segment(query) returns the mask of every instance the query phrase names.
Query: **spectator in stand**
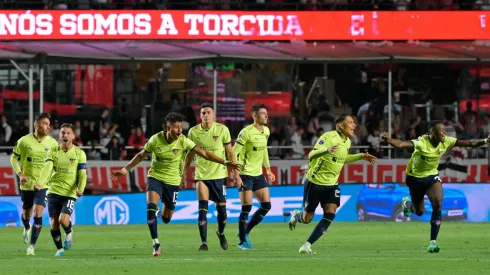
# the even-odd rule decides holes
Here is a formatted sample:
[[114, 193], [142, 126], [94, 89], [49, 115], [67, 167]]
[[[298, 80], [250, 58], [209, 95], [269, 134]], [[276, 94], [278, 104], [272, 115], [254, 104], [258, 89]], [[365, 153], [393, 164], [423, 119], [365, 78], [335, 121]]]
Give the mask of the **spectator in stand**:
[[481, 128], [481, 137], [484, 138], [488, 137], [490, 134], [490, 114], [485, 114], [484, 119], [484, 124]]
[[294, 159], [304, 159], [305, 157], [305, 153], [303, 144], [302, 137], [304, 133], [304, 128], [300, 126], [297, 129], [291, 138], [292, 152], [291, 158]]
[[318, 117], [318, 110], [314, 109], [312, 109], [312, 110], [309, 117], [308, 126], [306, 137], [307, 140], [311, 140], [315, 135], [320, 127], [320, 123]]
[[130, 158], [132, 158], [136, 153], [140, 151], [142, 147], [146, 144], [146, 140], [145, 136], [144, 136], [141, 128], [138, 127], [136, 128], [131, 129], [131, 133], [128, 140], [128, 146], [130, 146], [135, 147], [129, 151], [128, 156]]
[[153, 134], [150, 132], [151, 126], [150, 128], [150, 123], [147, 116], [147, 112], [146, 108], [142, 108], [141, 113], [141, 114], [136, 120], [134, 124], [135, 127], [140, 127], [143, 132], [145, 137], [148, 138]]
[[466, 106], [467, 110], [463, 113], [461, 120], [462, 120], [461, 124], [464, 126], [464, 130], [466, 135], [465, 139], [469, 139], [468, 140], [476, 138], [478, 134], [477, 115], [477, 113], [473, 110], [473, 106], [471, 101], [467, 101]]
[[113, 136], [110, 141], [105, 147], [106, 151], [106, 153], [102, 154], [102, 159], [107, 160], [121, 160], [125, 157], [125, 152], [124, 148], [121, 144], [117, 136]]
[[11, 126], [7, 123], [7, 117], [4, 115], [2, 115], [1, 120], [1, 130], [4, 136], [4, 143], [7, 144], [11, 144], [10, 142], [12, 135], [12, 130]]
[[305, 164], [300, 167], [300, 178], [299, 183], [296, 184], [306, 185], [304, 184], [307, 182], [306, 175], [308, 171], [309, 165], [307, 164]]
[[99, 132], [99, 128], [97, 125], [96, 121], [92, 118], [89, 122], [88, 126], [84, 129], [82, 131], [82, 141], [83, 139], [85, 145], [90, 145], [95, 146], [95, 144], [99, 144], [100, 139]]
[[54, 120], [54, 121], [51, 128], [50, 135], [52, 137], [56, 140], [60, 139], [59, 138], [60, 129], [60, 125], [58, 120]]
[[292, 116], [289, 119], [287, 124], [285, 128], [284, 126], [284, 136], [287, 141], [290, 141], [291, 139], [291, 138], [298, 128], [297, 122], [296, 121], [296, 117]]

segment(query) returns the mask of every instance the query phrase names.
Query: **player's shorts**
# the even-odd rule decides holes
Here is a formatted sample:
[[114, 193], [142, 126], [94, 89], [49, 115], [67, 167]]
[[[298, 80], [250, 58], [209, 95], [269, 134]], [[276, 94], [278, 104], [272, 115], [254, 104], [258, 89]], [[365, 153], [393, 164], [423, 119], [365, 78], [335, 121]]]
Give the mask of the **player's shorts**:
[[34, 204], [39, 205], [46, 207], [47, 197], [46, 198], [47, 190], [49, 189], [42, 189], [38, 191], [33, 190], [35, 191], [22, 190], [20, 191], [22, 204], [22, 209], [28, 209], [32, 208]]
[[73, 198], [52, 193], [49, 193], [47, 199], [48, 197], [48, 208], [49, 216], [52, 217], [60, 215], [62, 213], [66, 214], [71, 216], [74, 210], [76, 199]]
[[226, 187], [226, 179], [218, 179], [216, 180], [195, 180], [196, 183], [200, 181], [204, 183], [208, 188], [209, 192], [209, 200], [213, 201], [217, 203], [219, 202], [223, 203], [226, 202], [226, 196], [227, 192]]
[[305, 185], [305, 191], [303, 200], [304, 204], [304, 208], [307, 213], [314, 213], [318, 205], [323, 206], [326, 204], [335, 204], [340, 207], [340, 200], [341, 194], [340, 190], [337, 185], [329, 186], [319, 185], [309, 181], [307, 181]]
[[419, 202], [423, 200], [427, 190], [435, 183], [439, 181], [442, 182], [442, 181], [438, 174], [434, 175], [428, 176], [427, 177], [419, 178], [408, 175], [406, 177], [406, 184], [409, 189], [410, 195], [413, 203], [416, 204], [421, 203]]
[[264, 175], [254, 176], [244, 175], [240, 175], [241, 179], [242, 179], [243, 185], [239, 188], [239, 192], [244, 191], [255, 191], [268, 187], [268, 184]]
[[160, 197], [162, 202], [165, 206], [166, 208], [170, 210], [174, 210], [176, 206], [177, 200], [178, 200], [179, 186], [178, 186], [167, 184], [149, 176], [148, 181], [147, 188], [146, 192], [151, 191], [158, 193]]

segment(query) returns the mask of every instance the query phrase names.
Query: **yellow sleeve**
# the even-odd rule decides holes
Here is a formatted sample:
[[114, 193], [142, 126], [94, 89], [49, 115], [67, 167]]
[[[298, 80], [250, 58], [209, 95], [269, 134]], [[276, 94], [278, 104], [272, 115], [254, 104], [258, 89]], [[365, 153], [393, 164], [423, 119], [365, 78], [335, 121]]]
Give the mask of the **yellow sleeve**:
[[223, 139], [222, 141], [224, 145], [226, 145], [230, 143], [231, 143], [231, 137], [228, 127], [224, 126], [223, 125], [224, 129]]
[[358, 154], [349, 154], [346, 158], [345, 164], [346, 163], [351, 163], [357, 161], [362, 160], [362, 155], [364, 154], [360, 153]]
[[448, 148], [454, 147], [457, 141], [457, 138], [452, 137], [448, 136], [446, 136], [445, 139], [445, 143], [446, 143]]
[[322, 135], [318, 141], [316, 143], [314, 147], [310, 152], [309, 155], [309, 159], [311, 160], [319, 157], [327, 153], [331, 142], [328, 140], [327, 135]]
[[20, 156], [14, 153], [13, 153], [10, 158], [10, 162], [12, 167], [17, 175], [22, 171], [20, 164], [19, 165]]
[[235, 155], [239, 155], [243, 149], [243, 148], [248, 141], [248, 135], [245, 129], [242, 129], [242, 130], [239, 134], [237, 139], [233, 147], [233, 152], [234, 150]]
[[86, 155], [84, 151], [80, 150], [80, 154], [78, 158], [78, 189], [83, 192], [86, 186], [87, 180], [87, 164]]
[[188, 152], [193, 150], [196, 146], [196, 144], [190, 139], [186, 137], [184, 139], [184, 145], [185, 151], [187, 151]]
[[144, 150], [147, 152], [152, 153], [154, 149], [155, 143], [156, 138], [154, 137], [157, 135], [155, 135], [151, 137], [146, 144], [145, 143]]

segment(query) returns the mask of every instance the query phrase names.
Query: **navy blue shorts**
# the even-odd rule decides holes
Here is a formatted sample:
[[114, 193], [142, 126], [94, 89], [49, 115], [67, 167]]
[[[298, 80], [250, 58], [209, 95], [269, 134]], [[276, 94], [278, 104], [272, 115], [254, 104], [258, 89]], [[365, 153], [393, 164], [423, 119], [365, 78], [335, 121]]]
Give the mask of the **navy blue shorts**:
[[239, 192], [244, 191], [255, 191], [268, 187], [268, 184], [264, 175], [254, 176], [244, 175], [240, 175], [241, 178], [243, 183], [242, 187], [239, 188]]
[[178, 198], [179, 186], [178, 186], [167, 184], [149, 176], [148, 181], [147, 188], [146, 192], [152, 191], [157, 193], [160, 197], [162, 202], [165, 206], [166, 208], [170, 210], [174, 210], [175, 209]]
[[71, 216], [74, 210], [76, 199], [70, 197], [58, 195], [59, 194], [49, 193], [47, 199], [48, 197], [48, 208], [49, 216], [52, 217], [58, 216], [62, 213], [66, 214]]
[[28, 209], [32, 208], [34, 204], [46, 207], [47, 197], [46, 198], [47, 190], [49, 189], [42, 189], [39, 191], [33, 191], [21, 190], [21, 193], [22, 209]]
[[304, 208], [307, 213], [314, 213], [318, 205], [323, 206], [327, 204], [336, 204], [338, 208], [340, 205], [341, 192], [337, 185], [331, 186], [318, 185], [308, 180], [305, 184], [304, 190], [304, 196], [303, 200]]
[[433, 184], [437, 182], [441, 182], [442, 184], [442, 181], [438, 174], [434, 175], [428, 176], [427, 177], [419, 178], [408, 175], [406, 177], [406, 184], [409, 189], [412, 202], [415, 204], [417, 204], [424, 200], [424, 197], [427, 191]]
[[216, 202], [225, 203], [226, 201], [226, 196], [227, 192], [226, 187], [226, 179], [219, 179], [215, 180], [195, 180], [195, 182], [199, 182], [200, 181], [204, 183], [208, 188], [209, 192], [209, 200]]

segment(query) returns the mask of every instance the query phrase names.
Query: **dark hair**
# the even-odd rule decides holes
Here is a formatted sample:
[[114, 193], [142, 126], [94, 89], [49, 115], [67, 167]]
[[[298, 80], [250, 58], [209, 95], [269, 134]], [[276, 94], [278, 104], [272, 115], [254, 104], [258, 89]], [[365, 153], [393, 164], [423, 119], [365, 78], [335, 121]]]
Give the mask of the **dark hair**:
[[183, 118], [181, 114], [174, 112], [172, 112], [168, 114], [167, 115], [165, 118], [165, 124], [169, 124], [167, 125], [177, 122], [182, 122], [183, 120]]
[[35, 122], [39, 123], [40, 121], [41, 120], [47, 118], [51, 123], [51, 117], [48, 113], [42, 112], [44, 113], [41, 113], [35, 117]]
[[257, 113], [260, 109], [266, 109], [267, 111], [267, 108], [265, 104], [259, 103], [261, 104], [253, 104], [250, 109], [250, 111], [253, 115], [253, 113]]
[[335, 124], [338, 124], [344, 122], [347, 117], [351, 117], [351, 115], [349, 114], [342, 114], [338, 116], [335, 120]]
[[200, 107], [200, 109], [206, 108], [210, 108], [214, 110], [214, 108], [213, 104], [212, 104], [208, 102], [204, 102], [206, 103], [202, 103]]
[[60, 129], [64, 128], [68, 128], [72, 129], [73, 132], [75, 132], [75, 126], [73, 124], [69, 123], [63, 123], [60, 128]]
[[429, 129], [435, 129], [435, 128], [438, 124], [442, 124], [444, 125], [443, 121], [431, 121], [429, 124]]

